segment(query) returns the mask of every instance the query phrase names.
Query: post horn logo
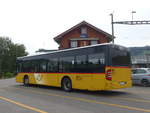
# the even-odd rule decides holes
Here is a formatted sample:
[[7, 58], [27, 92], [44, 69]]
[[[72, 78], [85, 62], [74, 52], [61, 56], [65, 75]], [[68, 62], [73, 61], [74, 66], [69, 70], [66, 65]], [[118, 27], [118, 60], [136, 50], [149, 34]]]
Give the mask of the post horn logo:
[[37, 74], [36, 79], [37, 81], [41, 81], [42, 79], [42, 75], [41, 74]]

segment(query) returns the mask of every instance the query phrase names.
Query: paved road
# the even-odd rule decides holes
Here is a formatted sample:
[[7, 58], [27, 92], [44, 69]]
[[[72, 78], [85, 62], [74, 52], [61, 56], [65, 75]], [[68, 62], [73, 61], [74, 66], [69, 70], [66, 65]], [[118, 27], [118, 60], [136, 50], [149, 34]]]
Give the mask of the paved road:
[[144, 87], [138, 86], [131, 88], [123, 89], [112, 91], [91, 92], [87, 91], [82, 91], [76, 90], [70, 93], [65, 92], [58, 88], [51, 87], [37, 86], [24, 87], [22, 84], [15, 83], [15, 79], [8, 79], [4, 80], [0, 80], [0, 113], [143, 113], [150, 112], [150, 87]]

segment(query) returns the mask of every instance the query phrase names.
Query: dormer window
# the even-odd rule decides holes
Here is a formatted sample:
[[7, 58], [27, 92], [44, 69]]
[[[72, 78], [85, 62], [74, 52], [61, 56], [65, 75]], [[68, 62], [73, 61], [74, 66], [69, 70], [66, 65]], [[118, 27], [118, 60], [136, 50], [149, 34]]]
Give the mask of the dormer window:
[[87, 28], [85, 27], [81, 27], [81, 33], [80, 37], [83, 38], [87, 38]]
[[87, 28], [86, 27], [82, 27], [81, 30], [81, 34], [87, 34]]

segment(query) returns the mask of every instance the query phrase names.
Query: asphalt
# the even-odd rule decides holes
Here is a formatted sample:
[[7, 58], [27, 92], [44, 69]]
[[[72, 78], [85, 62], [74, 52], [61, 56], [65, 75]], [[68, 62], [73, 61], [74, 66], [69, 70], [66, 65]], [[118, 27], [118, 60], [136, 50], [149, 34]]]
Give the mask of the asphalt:
[[95, 91], [97, 92], [85, 91], [75, 90], [72, 92], [65, 92], [63, 91], [59, 88], [53, 87], [39, 86], [33, 85], [29, 87], [26, 87], [21, 84], [16, 83], [14, 79], [3, 79], [5, 80], [0, 80], [0, 113], [145, 113], [149, 112], [150, 113], [150, 87], [135, 86], [131, 88], [122, 89], [110, 91]]

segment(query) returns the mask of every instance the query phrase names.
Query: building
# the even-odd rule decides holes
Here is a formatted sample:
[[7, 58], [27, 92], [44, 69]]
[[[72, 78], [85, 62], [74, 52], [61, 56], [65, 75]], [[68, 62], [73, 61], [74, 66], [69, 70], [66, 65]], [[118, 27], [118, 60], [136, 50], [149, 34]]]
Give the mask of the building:
[[79, 47], [84, 46], [91, 45], [95, 44], [108, 43], [112, 41], [112, 35], [111, 35], [108, 33], [92, 25], [85, 21], [82, 21], [82, 22], [76, 25], [62, 33], [55, 37], [54, 36], [54, 40], [59, 44], [59, 49], [63, 49]]
[[150, 56], [148, 55], [140, 55], [138, 56], [131, 56], [132, 67], [135, 68], [150, 68]]
[[141, 67], [146, 68], [150, 68], [150, 46], [146, 46], [144, 47], [131, 47], [129, 48], [131, 55], [132, 67], [139, 67], [140, 68]]

